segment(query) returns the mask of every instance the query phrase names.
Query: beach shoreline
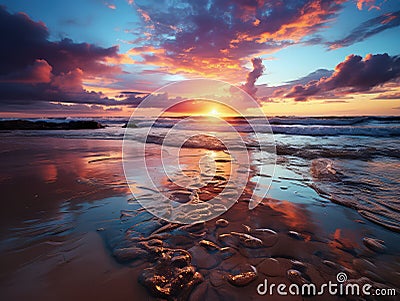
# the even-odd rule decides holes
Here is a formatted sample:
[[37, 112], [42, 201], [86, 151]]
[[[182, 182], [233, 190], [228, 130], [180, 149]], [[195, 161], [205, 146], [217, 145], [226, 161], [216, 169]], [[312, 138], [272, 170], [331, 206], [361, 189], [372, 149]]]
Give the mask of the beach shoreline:
[[[367, 278], [376, 286], [399, 287], [400, 281], [398, 275], [400, 238], [397, 234], [365, 219], [352, 209], [332, 203], [305, 184], [303, 178], [291, 170], [291, 159], [279, 158], [269, 197], [253, 210], [248, 210], [248, 195], [251, 191], [251, 185], [233, 206], [222, 215], [197, 227], [169, 224], [149, 214], [132, 198], [123, 173], [121, 161], [121, 140], [81, 139], [47, 136], [26, 137], [7, 134], [1, 141], [3, 152], [1, 164], [2, 189], [9, 200], [14, 200], [1, 215], [1, 259], [3, 268], [0, 279], [1, 290], [8, 300], [16, 300], [30, 296], [32, 300], [84, 298], [88, 300], [114, 300], [168, 298], [154, 293], [143, 272], [160, 273], [156, 263], [161, 255], [180, 250], [190, 258], [182, 265], [194, 268], [193, 281], [188, 290], [176, 293], [176, 298], [193, 300], [204, 299], [238, 300], [246, 296], [263, 299], [257, 293], [257, 285], [267, 278], [274, 283], [291, 283], [287, 271], [298, 270], [303, 279], [319, 285], [327, 281], [334, 281], [338, 272], [345, 271], [349, 278], [357, 280]], [[253, 266], [257, 271], [256, 277], [244, 286], [235, 284], [229, 277], [252, 271]], [[383, 239], [386, 248], [381, 252], [372, 250], [363, 242], [365, 238]], [[241, 240], [242, 235], [250, 235], [256, 244], [261, 240], [261, 246], [249, 246]], [[122, 253], [123, 248], [135, 248], [136, 253]], [[262, 180], [262, 176], [254, 174], [254, 181]], [[156, 247], [164, 249], [154, 255]], [[221, 225], [220, 219], [226, 220], [226, 226]]]

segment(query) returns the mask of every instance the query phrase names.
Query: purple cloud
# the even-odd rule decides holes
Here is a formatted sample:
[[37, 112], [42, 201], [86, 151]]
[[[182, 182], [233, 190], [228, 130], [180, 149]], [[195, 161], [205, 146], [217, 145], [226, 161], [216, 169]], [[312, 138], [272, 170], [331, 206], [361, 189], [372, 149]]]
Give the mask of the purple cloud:
[[[142, 43], [138, 50], [145, 46], [148, 52], [138, 53], [143, 59], [140, 63], [158, 66], [157, 72], [179, 73], [190, 74], [195, 73], [235, 81], [242, 80], [246, 73], [244, 66], [252, 57], [263, 54], [273, 52], [300, 41], [307, 35], [314, 33], [331, 21], [342, 8], [342, 1], [297, 0], [293, 1], [233, 1], [223, 0], [191, 1], [183, 0], [171, 2], [148, 1], [141, 0], [133, 2], [146, 25], [143, 33], [148, 39], [133, 41]], [[137, 53], [136, 47], [132, 51]], [[228, 70], [236, 72], [226, 72]]]
[[116, 105], [125, 103], [106, 97], [100, 93], [86, 91], [82, 86], [83, 79], [100, 76], [113, 76], [122, 72], [119, 66], [107, 63], [110, 60], [118, 60], [120, 57], [117, 46], [106, 48], [86, 43], [75, 43], [69, 39], [54, 42], [48, 40], [49, 34], [47, 27], [41, 22], [35, 22], [23, 13], [10, 14], [4, 7], [0, 6], [0, 36], [2, 43], [0, 50], [0, 104], [17, 104], [24, 105], [39, 101], [50, 101], [76, 103], [84, 103], [106, 105]]
[[240, 87], [250, 95], [254, 97], [257, 91], [257, 88], [255, 87], [255, 83], [257, 80], [263, 73], [265, 69], [261, 58], [253, 58], [252, 61], [253, 69], [252, 71], [248, 73], [246, 81], [246, 83]]
[[349, 55], [344, 61], [337, 65], [333, 74], [329, 77], [324, 77], [319, 80], [313, 80], [303, 85], [295, 85], [283, 96], [287, 98], [293, 98], [297, 101], [303, 101], [307, 100], [311, 97], [336, 96], [344, 95], [356, 92], [367, 92], [375, 87], [392, 81], [400, 77], [400, 56], [390, 56], [386, 54], [375, 54], [377, 55], [368, 54], [364, 59], [360, 56], [356, 55]]

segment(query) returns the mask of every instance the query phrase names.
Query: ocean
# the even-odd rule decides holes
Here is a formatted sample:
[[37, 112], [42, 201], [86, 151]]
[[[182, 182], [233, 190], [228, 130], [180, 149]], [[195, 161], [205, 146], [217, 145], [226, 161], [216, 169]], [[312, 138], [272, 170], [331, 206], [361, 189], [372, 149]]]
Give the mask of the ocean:
[[[226, 120], [245, 142], [248, 149], [255, 159], [259, 150], [252, 145], [252, 137], [256, 131], [261, 144], [264, 140], [275, 145], [277, 169], [289, 170], [294, 174], [289, 184], [278, 171], [276, 178], [272, 178], [273, 183], [280, 182], [285, 189], [285, 197], [291, 201], [309, 203], [326, 200], [352, 208], [365, 218], [393, 231], [400, 231], [400, 199], [400, 170], [399, 157], [400, 117], [366, 116], [368, 117], [272, 117], [268, 118], [270, 125], [265, 125], [264, 119], [255, 117], [243, 118], [226, 118]], [[181, 147], [180, 139], [174, 140], [178, 136], [194, 136], [197, 132], [216, 134], [228, 138], [233, 129], [209, 123], [207, 117], [175, 118], [158, 118], [155, 123], [152, 119], [143, 118], [131, 121], [129, 129], [132, 139], [139, 143], [165, 144], [169, 147]], [[65, 122], [71, 120], [96, 120], [106, 127], [96, 130], [18, 131], [2, 132], [3, 136], [33, 137], [44, 136], [68, 139], [90, 139], [123, 140], [125, 132], [124, 126], [130, 121], [126, 118], [48, 118], [44, 119], [28, 119], [34, 121], [38, 120], [57, 122]], [[218, 149], [219, 145], [215, 145], [206, 139], [190, 139], [182, 148]], [[302, 198], [296, 190], [296, 185], [306, 185], [317, 191], [318, 197]], [[282, 191], [271, 189], [266, 196], [273, 198], [281, 198]], [[272, 173], [265, 175], [259, 173], [252, 179], [257, 182], [264, 177], [273, 177]], [[169, 135], [168, 142], [163, 138], [172, 130], [179, 135]], [[272, 130], [273, 138], [268, 134]]]

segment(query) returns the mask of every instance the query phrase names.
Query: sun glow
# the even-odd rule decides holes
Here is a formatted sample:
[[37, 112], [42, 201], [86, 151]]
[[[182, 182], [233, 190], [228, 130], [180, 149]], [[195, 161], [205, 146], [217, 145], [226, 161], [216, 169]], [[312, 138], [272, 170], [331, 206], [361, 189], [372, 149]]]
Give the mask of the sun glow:
[[210, 116], [214, 116], [215, 117], [220, 115], [220, 111], [219, 113], [216, 109], [212, 109], [208, 114]]
[[165, 112], [164, 111], [164, 116], [195, 116], [212, 117], [223, 118], [229, 116], [235, 116], [239, 114], [235, 110], [224, 104], [216, 101], [208, 100], [196, 99], [194, 100], [189, 100], [183, 101], [171, 107]]

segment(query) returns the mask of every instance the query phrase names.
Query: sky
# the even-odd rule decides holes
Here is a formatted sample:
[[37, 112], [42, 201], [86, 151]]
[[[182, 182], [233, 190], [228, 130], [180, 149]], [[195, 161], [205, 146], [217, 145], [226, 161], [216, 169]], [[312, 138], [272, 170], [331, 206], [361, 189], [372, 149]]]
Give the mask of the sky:
[[[183, 80], [204, 78], [224, 81], [240, 88], [253, 97], [267, 116], [400, 115], [400, 0], [394, 0], [290, 0], [286, 1], [242, 0], [121, 0], [117, 1], [85, 0], [76, 1], [32, 0], [0, 1], [1, 46], [0, 51], [0, 117], [91, 116], [129, 116], [149, 94], [168, 84]], [[213, 108], [202, 109], [195, 106], [181, 106], [188, 113], [213, 111]], [[163, 95], [158, 102], [169, 102], [168, 95]]]

